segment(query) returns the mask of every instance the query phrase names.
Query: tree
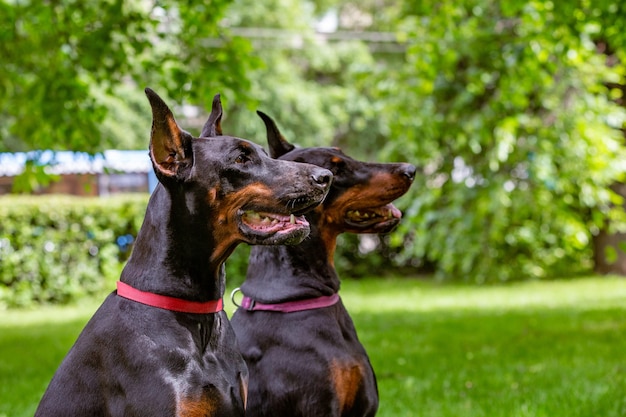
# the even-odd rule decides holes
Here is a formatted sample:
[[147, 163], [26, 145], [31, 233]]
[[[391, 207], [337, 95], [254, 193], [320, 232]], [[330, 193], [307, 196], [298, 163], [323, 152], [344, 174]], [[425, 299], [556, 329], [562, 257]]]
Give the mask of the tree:
[[407, 40], [406, 66], [380, 75], [395, 81], [379, 92], [388, 102], [388, 112], [396, 117], [389, 122], [394, 142], [388, 149], [390, 155], [410, 155], [424, 169], [413, 189], [407, 216], [395, 243], [405, 245], [404, 255], [435, 262], [440, 277], [458, 277], [479, 282], [552, 276], [591, 269], [591, 239], [609, 220], [616, 228], [624, 225], [623, 199], [610, 189], [611, 184], [624, 179], [626, 157], [621, 132], [625, 119], [624, 110], [611, 100], [622, 93], [606, 87], [609, 82], [624, 84], [624, 56], [609, 61], [598, 50], [598, 41], [612, 36], [613, 44], [623, 45], [624, 6], [614, 0], [596, 3], [524, 1], [499, 3], [477, 0], [424, 3], [406, 2], [400, 35]]
[[[623, 110], [626, 67], [626, 6], [616, 0], [547, 2], [535, 0], [516, 0], [496, 3], [485, 0], [422, 2], [411, 0], [314, 0], [307, 2], [293, 0], [184, 2], [168, 0], [155, 3], [111, 1], [93, 4], [64, 0], [50, 4], [40, 1], [0, 3], [0, 117], [0, 150], [73, 149], [94, 152], [110, 146], [137, 146], [114, 138], [140, 135], [148, 125], [143, 116], [141, 91], [146, 84], [165, 89], [176, 100], [206, 108], [215, 91], [222, 91], [226, 102], [225, 131], [265, 144], [264, 129], [252, 110], [257, 107], [274, 117], [288, 140], [304, 145], [340, 145], [357, 158], [413, 162], [423, 169], [411, 191], [399, 204], [406, 217], [392, 240], [401, 253], [398, 261], [433, 264], [439, 277], [484, 281], [544, 277], [590, 270], [592, 259], [591, 239], [608, 224], [617, 229], [624, 228], [623, 198], [610, 187], [624, 178]], [[325, 16], [336, 17], [336, 32], [316, 32], [315, 27]], [[120, 129], [120, 120], [131, 111], [141, 114]]]
[[215, 0], [208, 2], [186, 2], [171, 0], [151, 2], [117, 0], [89, 2], [66, 0], [52, 1], [35, 0], [27, 2], [0, 2], [0, 115], [4, 123], [0, 127], [0, 151], [22, 151], [35, 149], [78, 150], [94, 153], [116, 144], [115, 139], [105, 135], [106, 131], [102, 126], [107, 114], [106, 97], [110, 107], [125, 104], [114, 102], [121, 85], [132, 83], [140, 93], [148, 85], [169, 93], [177, 100], [187, 99], [207, 107], [215, 93], [221, 91], [230, 100], [248, 101], [246, 72], [256, 64], [249, 54], [250, 46], [246, 40], [233, 36], [219, 23], [230, 0]]
[[[253, 46], [253, 53], [263, 65], [248, 73], [250, 84], [249, 96], [254, 97], [256, 107], [275, 118], [283, 134], [292, 141], [304, 146], [350, 146], [351, 155], [374, 158], [382, 145], [378, 143], [382, 138], [380, 122], [375, 113], [376, 104], [371, 99], [371, 93], [365, 81], [375, 63], [367, 46], [357, 38], [353, 40], [336, 40], [331, 34], [315, 31], [317, 26], [330, 5], [315, 6], [315, 4], [296, 0], [273, 0], [261, 2], [253, 0], [240, 0], [233, 3], [226, 12], [226, 20], [233, 33], [240, 34], [250, 40]], [[230, 108], [224, 122], [235, 134], [256, 140], [259, 144], [265, 144], [265, 129], [260, 119], [243, 106], [236, 104]]]

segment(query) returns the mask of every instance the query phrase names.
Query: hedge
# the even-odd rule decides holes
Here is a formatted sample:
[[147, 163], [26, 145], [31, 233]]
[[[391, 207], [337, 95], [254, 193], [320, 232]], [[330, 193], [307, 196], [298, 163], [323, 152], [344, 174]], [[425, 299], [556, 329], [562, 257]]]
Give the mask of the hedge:
[[65, 303], [85, 295], [94, 294], [113, 286], [128, 255], [134, 238], [143, 218], [148, 196], [136, 195], [111, 198], [93, 198], [58, 196], [0, 197], [0, 306], [26, 306], [36, 303]]
[[[0, 307], [22, 307], [40, 304], [64, 304], [88, 295], [100, 295], [112, 290], [132, 249], [132, 245], [143, 220], [149, 195], [133, 194], [102, 198], [59, 196], [0, 196]], [[345, 235], [340, 238], [336, 258], [336, 264], [342, 278], [389, 273], [392, 255], [377, 249], [365, 255], [359, 251], [359, 241], [355, 235]], [[240, 245], [226, 262], [226, 272], [229, 285], [239, 285], [245, 277], [250, 246]]]

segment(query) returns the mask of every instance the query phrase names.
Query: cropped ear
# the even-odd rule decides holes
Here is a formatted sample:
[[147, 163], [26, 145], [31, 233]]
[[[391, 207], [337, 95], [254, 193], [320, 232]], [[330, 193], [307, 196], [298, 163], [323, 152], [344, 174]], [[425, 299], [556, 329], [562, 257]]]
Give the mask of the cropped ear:
[[146, 88], [145, 92], [151, 106], [153, 118], [152, 124], [150, 144], [150, 157], [157, 174], [161, 174], [167, 177], [174, 177], [184, 168], [192, 165], [191, 142], [191, 136], [179, 128], [171, 111], [162, 99], [150, 88]]
[[273, 158], [278, 158], [283, 155], [294, 149], [295, 146], [289, 143], [282, 135], [273, 120], [268, 115], [258, 110], [257, 113], [262, 119], [266, 125], [268, 145], [269, 145], [270, 156]]
[[220, 94], [216, 94], [213, 99], [211, 112], [207, 121], [203, 127], [200, 137], [213, 137], [222, 135], [221, 122], [222, 113], [223, 113], [220, 97]]

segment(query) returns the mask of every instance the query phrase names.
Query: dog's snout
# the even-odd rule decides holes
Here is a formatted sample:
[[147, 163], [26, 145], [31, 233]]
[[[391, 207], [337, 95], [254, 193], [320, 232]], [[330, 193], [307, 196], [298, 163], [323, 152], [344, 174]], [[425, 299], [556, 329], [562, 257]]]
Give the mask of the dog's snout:
[[416, 173], [416, 168], [414, 165], [410, 164], [404, 164], [403, 169], [403, 174], [412, 181], [415, 177]]
[[324, 169], [316, 169], [312, 174], [311, 176], [315, 183], [323, 187], [325, 187], [329, 186], [332, 181], [333, 177], [332, 173], [328, 170]]

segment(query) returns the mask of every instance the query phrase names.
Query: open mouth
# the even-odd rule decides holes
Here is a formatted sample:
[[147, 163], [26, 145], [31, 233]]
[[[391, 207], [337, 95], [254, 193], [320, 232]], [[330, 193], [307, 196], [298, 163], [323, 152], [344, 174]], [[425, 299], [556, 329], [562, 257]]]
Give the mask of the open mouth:
[[290, 214], [280, 214], [267, 211], [245, 210], [240, 213], [240, 228], [244, 235], [249, 239], [251, 244], [295, 244], [299, 243], [309, 234], [310, 226], [307, 220], [302, 215]]
[[396, 226], [402, 217], [402, 212], [390, 203], [379, 207], [363, 208], [346, 211], [344, 218], [345, 223], [363, 232], [381, 233], [388, 232]]

